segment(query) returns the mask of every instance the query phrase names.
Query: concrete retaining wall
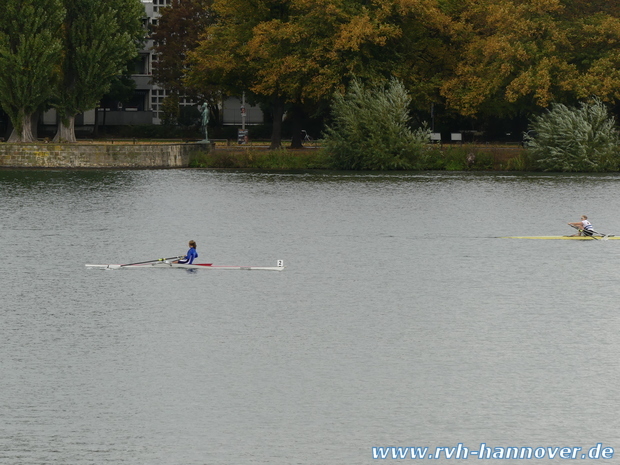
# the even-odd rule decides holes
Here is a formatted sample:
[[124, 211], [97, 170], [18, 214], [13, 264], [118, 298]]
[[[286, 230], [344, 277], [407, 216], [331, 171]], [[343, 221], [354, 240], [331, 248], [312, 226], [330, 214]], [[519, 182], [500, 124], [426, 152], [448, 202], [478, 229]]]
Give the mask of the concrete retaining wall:
[[82, 168], [174, 168], [187, 167], [190, 160], [190, 154], [202, 148], [194, 144], [59, 144], [49, 143], [47, 144], [0, 144], [0, 167]]

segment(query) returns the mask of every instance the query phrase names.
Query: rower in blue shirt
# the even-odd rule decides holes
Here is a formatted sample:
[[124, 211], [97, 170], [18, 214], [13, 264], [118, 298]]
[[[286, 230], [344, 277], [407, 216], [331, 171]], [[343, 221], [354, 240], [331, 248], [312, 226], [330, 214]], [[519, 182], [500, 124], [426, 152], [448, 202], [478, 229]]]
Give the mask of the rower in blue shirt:
[[187, 264], [192, 264], [194, 260], [194, 259], [198, 257], [198, 254], [196, 250], [196, 242], [190, 239], [189, 243], [189, 247], [190, 247], [184, 259], [180, 259], [174, 263]]

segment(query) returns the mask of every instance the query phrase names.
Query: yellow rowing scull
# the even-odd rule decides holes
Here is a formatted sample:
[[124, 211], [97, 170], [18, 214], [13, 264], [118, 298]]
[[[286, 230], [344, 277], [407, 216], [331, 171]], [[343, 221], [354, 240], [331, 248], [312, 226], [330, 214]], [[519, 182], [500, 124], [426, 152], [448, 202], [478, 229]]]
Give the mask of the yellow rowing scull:
[[620, 240], [620, 236], [564, 236], [507, 236], [501, 238], [514, 239], [526, 239], [549, 240], [611, 240]]

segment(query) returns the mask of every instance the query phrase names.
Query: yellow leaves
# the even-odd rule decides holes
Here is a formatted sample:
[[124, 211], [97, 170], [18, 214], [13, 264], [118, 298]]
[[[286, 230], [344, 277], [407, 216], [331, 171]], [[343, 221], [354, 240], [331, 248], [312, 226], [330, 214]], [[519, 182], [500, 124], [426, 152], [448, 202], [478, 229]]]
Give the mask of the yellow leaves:
[[430, 0], [396, 0], [396, 5], [399, 10], [404, 13], [414, 13], [420, 16], [426, 16], [428, 17], [438, 13], [437, 2]]
[[574, 75], [568, 84], [579, 98], [588, 98], [594, 95], [598, 96], [605, 101], [611, 101], [620, 99], [620, 57], [616, 56], [610, 56], [595, 60], [588, 70], [580, 74]]
[[586, 40], [590, 44], [597, 44], [616, 45], [620, 44], [620, 18], [610, 17], [606, 16], [604, 17], [596, 18], [594, 21], [584, 24], [582, 30], [581, 38]]
[[550, 91], [551, 75], [550, 71], [546, 66], [529, 68], [522, 71], [507, 85], [505, 92], [506, 100], [510, 102], [515, 102], [519, 98], [529, 94], [533, 94], [536, 101], [540, 106], [545, 107], [550, 103], [552, 96]]
[[[359, 2], [347, 0], [287, 0], [284, 14], [254, 18], [245, 11], [235, 10], [240, 4], [240, 0], [230, 0], [234, 6], [224, 5], [224, 0], [216, 0], [219, 12], [227, 15], [220, 28], [212, 28], [209, 40], [203, 41], [201, 49], [193, 55], [194, 60], [204, 62], [204, 73], [210, 69], [222, 73], [236, 71], [246, 77], [246, 85], [257, 94], [268, 95], [277, 93], [291, 100], [320, 99], [331, 94], [347, 75], [361, 71], [370, 73], [375, 60], [390, 41], [398, 37], [401, 31], [397, 25], [387, 20], [394, 12], [393, 1], [378, 0], [362, 6]], [[268, 1], [257, 0], [254, 11], [263, 14], [268, 10]], [[238, 45], [235, 50], [231, 50], [231, 44], [236, 40]], [[234, 38], [238, 35], [245, 37], [242, 41]], [[215, 43], [221, 44], [217, 49]]]
[[558, 92], [567, 89], [569, 76], [574, 75], [574, 66], [568, 64], [570, 45], [565, 25], [556, 16], [563, 9], [558, 0], [466, 0], [468, 4], [462, 18], [470, 25], [469, 33], [463, 40], [463, 52], [460, 63], [456, 66], [456, 76], [445, 83], [441, 92], [449, 102], [462, 113], [472, 115], [484, 102], [500, 99], [513, 103], [529, 95], [536, 104], [545, 107], [554, 99]]
[[[393, 4], [398, 16], [415, 18], [420, 22], [426, 25], [428, 28], [437, 30], [443, 34], [448, 34], [451, 32], [458, 35], [461, 32], [462, 24], [460, 24], [448, 15], [442, 11], [437, 0], [393, 0], [393, 2], [382, 2], [386, 5]], [[386, 9], [386, 15], [390, 12]]]
[[230, 75], [259, 94], [279, 93], [289, 100], [319, 99], [328, 96], [349, 76], [355, 74], [370, 79], [391, 73], [400, 77], [412, 88], [428, 87], [427, 96], [436, 93], [439, 86], [448, 104], [464, 114], [472, 115], [489, 103], [511, 103], [526, 99], [542, 106], [569, 92], [579, 96], [596, 91], [608, 95], [617, 95], [620, 83], [620, 18], [602, 14], [578, 18], [565, 12], [562, 0], [367, 0], [362, 2], [353, 0], [214, 0], [220, 23], [208, 30], [200, 47], [193, 55], [196, 71], [226, 77]]
[[458, 109], [461, 114], [467, 116], [475, 115], [479, 108], [484, 102], [489, 94], [493, 91], [497, 84], [487, 79], [476, 76], [472, 69], [465, 69], [468, 67], [462, 67], [460, 76], [446, 80], [442, 88], [442, 94], [446, 99], [448, 106]]
[[280, 50], [298, 43], [303, 39], [303, 32], [298, 25], [288, 22], [283, 22], [279, 20], [273, 20], [271, 21], [263, 22], [254, 27], [252, 37], [247, 43], [248, 51], [251, 57], [258, 58], [264, 58], [268, 57], [276, 50]]
[[382, 46], [385, 45], [387, 40], [399, 35], [399, 30], [394, 26], [386, 24], [381, 24], [370, 18], [370, 14], [366, 13], [365, 14], [353, 17], [349, 22], [342, 25], [337, 32], [334, 38], [333, 47], [336, 50], [342, 50], [359, 51], [361, 46], [367, 43], [371, 43]]
[[533, 15], [544, 15], [552, 13], [557, 13], [561, 12], [564, 8], [560, 1], [561, 0], [530, 0], [522, 2], [522, 6], [524, 10]]
[[339, 10], [337, 6], [333, 1], [329, 0], [294, 0], [293, 4], [296, 11], [305, 12], [312, 15], [314, 11], [322, 11], [326, 15], [335, 13]]

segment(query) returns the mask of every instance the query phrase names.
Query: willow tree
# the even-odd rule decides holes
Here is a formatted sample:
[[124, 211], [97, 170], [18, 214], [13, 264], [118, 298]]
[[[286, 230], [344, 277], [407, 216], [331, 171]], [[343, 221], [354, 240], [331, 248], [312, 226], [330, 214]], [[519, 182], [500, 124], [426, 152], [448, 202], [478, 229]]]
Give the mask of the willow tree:
[[411, 99], [403, 84], [394, 78], [389, 82], [369, 88], [354, 79], [345, 95], [336, 92], [333, 107], [333, 123], [326, 130], [325, 145], [334, 166], [339, 169], [352, 170], [376, 170], [415, 169], [418, 161], [430, 139], [430, 131], [424, 126], [415, 130], [410, 129], [410, 111]]
[[10, 117], [14, 129], [9, 139], [10, 142], [30, 142], [34, 140], [31, 123], [31, 116], [45, 105], [54, 92], [54, 82], [58, 73], [58, 63], [61, 56], [62, 46], [60, 33], [64, 12], [61, 0], [4, 0], [0, 17], [0, 105]]
[[543, 114], [534, 118], [530, 126], [531, 131], [525, 137], [526, 147], [541, 168], [547, 171], [617, 171], [620, 163], [619, 136], [615, 120], [609, 113], [605, 105], [598, 98], [588, 102], [582, 102], [579, 107], [569, 107], [562, 104], [552, 104], [551, 109]]
[[64, 53], [61, 68], [61, 80], [57, 88], [57, 95], [53, 104], [58, 113], [60, 121], [55, 141], [75, 142], [74, 120], [77, 114], [95, 108], [103, 95], [107, 93], [114, 78], [125, 70], [130, 60], [137, 56], [140, 42], [145, 33], [141, 23], [146, 13], [140, 0], [65, 0], [66, 14], [64, 22]]
[[187, 81], [193, 87], [217, 84], [233, 92], [249, 90], [254, 94], [270, 101], [273, 112], [273, 127], [271, 148], [279, 148], [281, 144], [281, 127], [285, 105], [291, 107], [291, 114], [299, 120], [299, 108], [324, 100], [328, 100], [336, 89], [343, 89], [354, 76], [364, 79], [383, 78], [390, 66], [385, 66], [386, 44], [401, 32], [385, 20], [391, 9], [382, 7], [382, 2], [362, 2], [354, 0], [260, 0], [251, 4], [242, 0], [215, 0], [213, 7], [216, 14], [216, 23], [207, 28], [198, 48], [190, 55], [190, 68]]

